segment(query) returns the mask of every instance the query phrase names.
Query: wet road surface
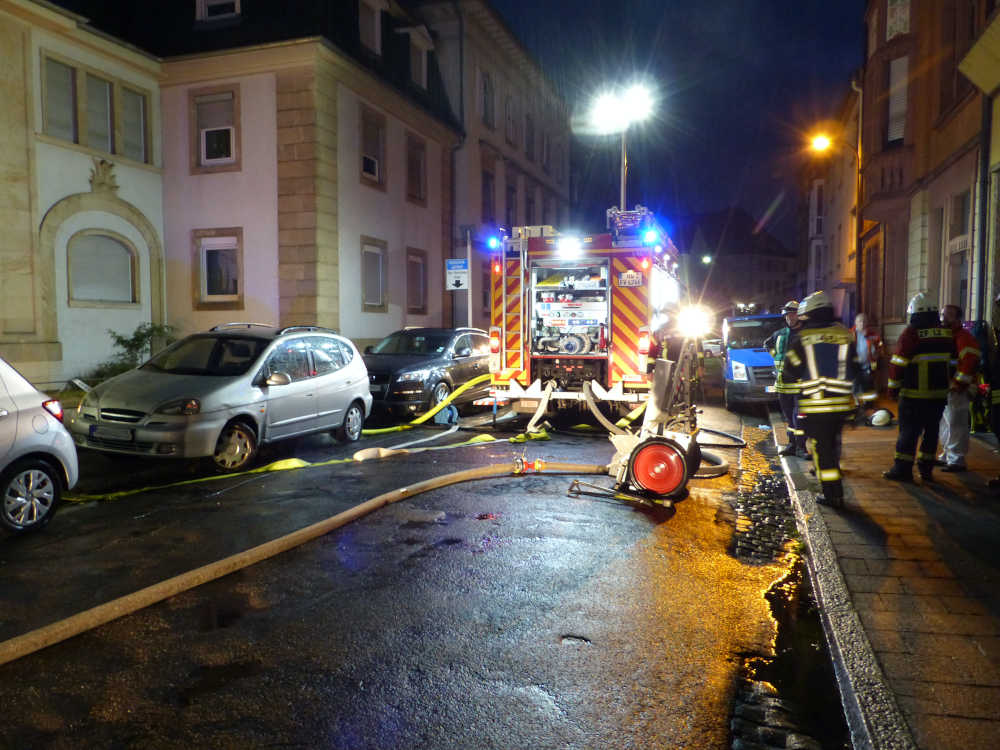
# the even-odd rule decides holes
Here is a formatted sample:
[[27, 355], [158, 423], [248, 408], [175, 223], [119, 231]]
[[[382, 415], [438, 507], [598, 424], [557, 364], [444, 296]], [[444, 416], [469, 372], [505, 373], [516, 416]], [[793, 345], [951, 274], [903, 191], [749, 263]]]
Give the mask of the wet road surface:
[[[648, 513], [602, 499], [565, 497], [571, 477], [544, 475], [486, 480], [445, 488], [392, 505], [300, 548], [1, 667], [0, 704], [10, 708], [0, 729], [0, 747], [448, 747], [725, 747], [735, 675], [744, 653], [766, 652], [774, 633], [763, 592], [786, 571], [782, 565], [743, 565], [726, 552], [733, 538], [733, 514], [721, 494], [735, 486], [728, 478], [697, 482], [673, 515]], [[388, 489], [472, 466], [511, 461], [515, 456], [605, 464], [613, 454], [607, 439], [557, 433], [550, 442], [504, 443], [225, 479], [135, 494], [110, 502], [64, 508], [41, 536], [0, 540], [0, 638], [6, 638], [315, 522]], [[185, 476], [189, 469], [176, 463], [158, 467], [103, 458], [89, 463], [80, 492], [107, 491], [109, 476], [125, 467], [127, 486]], [[340, 446], [325, 437], [302, 440], [271, 455], [318, 461], [350, 456], [360, 445]], [[733, 416], [710, 408], [703, 423], [730, 431], [739, 427]], [[396, 444], [422, 436], [415, 431], [364, 442], [363, 446]]]

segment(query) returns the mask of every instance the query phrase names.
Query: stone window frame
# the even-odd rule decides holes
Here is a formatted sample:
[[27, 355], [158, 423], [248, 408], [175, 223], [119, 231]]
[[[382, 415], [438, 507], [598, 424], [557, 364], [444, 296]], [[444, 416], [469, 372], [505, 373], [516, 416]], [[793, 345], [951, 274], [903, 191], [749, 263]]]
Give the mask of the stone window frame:
[[[428, 154], [427, 141], [414, 133], [408, 131], [406, 137], [406, 146], [407, 150], [406, 159], [407, 169], [406, 192], [407, 201], [425, 207], [427, 206], [428, 192]], [[419, 195], [411, 192], [410, 156], [412, 148], [422, 151], [423, 156], [422, 165], [422, 173], [420, 177]]]
[[[244, 258], [244, 236], [242, 227], [225, 227], [223, 228], [208, 228], [192, 229], [191, 234], [192, 263], [191, 272], [192, 294], [192, 309], [198, 311], [221, 310], [245, 310], [246, 280]], [[206, 238], [225, 238], [230, 237], [235, 239], [238, 269], [238, 292], [234, 299], [213, 301], [203, 299], [202, 291], [205, 280], [203, 276], [203, 249], [202, 240]]]
[[[388, 291], [388, 269], [389, 253], [387, 241], [361, 234], [359, 247], [361, 264], [360, 272], [361, 282], [361, 296], [360, 300], [361, 312], [366, 313], [388, 313], [389, 296]], [[365, 302], [364, 294], [367, 283], [364, 260], [365, 246], [378, 247], [381, 251], [382, 262], [381, 267], [381, 282], [382, 304], [369, 304]]]
[[[75, 308], [120, 309], [133, 309], [141, 307], [142, 302], [141, 293], [140, 254], [132, 241], [119, 233], [112, 230], [99, 227], [91, 227], [75, 232], [66, 242], [66, 297], [68, 307]], [[130, 254], [132, 301], [128, 302], [105, 300], [95, 300], [75, 299], [72, 292], [73, 288], [72, 274], [71, 249], [73, 243], [79, 236], [107, 236], [123, 245]]]
[[[359, 141], [359, 159], [358, 166], [360, 183], [386, 193], [387, 187], [386, 165], [387, 159], [387, 134], [388, 127], [387, 118], [385, 114], [362, 102], [359, 106], [359, 121], [358, 125]], [[372, 177], [364, 172], [363, 168], [365, 132], [365, 124], [366, 116], [378, 122], [380, 130], [379, 135], [379, 144], [380, 152], [377, 156], [378, 160], [378, 180]]]
[[[241, 120], [241, 86], [239, 81], [227, 84], [188, 89], [189, 134], [190, 174], [194, 175], [242, 171]], [[209, 165], [201, 165], [201, 140], [198, 127], [197, 110], [197, 99], [201, 97], [232, 92], [233, 102], [233, 161], [225, 164]]]
[[[413, 314], [426, 315], [428, 307], [429, 279], [428, 251], [413, 247], [407, 246], [406, 251], [407, 308], [407, 312]], [[413, 305], [410, 296], [410, 263], [411, 257], [420, 259], [423, 266], [422, 291], [423, 300], [421, 305]]]
[[[115, 77], [102, 70], [83, 64], [71, 58], [41, 47], [39, 76], [42, 113], [40, 127], [41, 135], [60, 143], [72, 143], [98, 154], [110, 154], [121, 160], [131, 163], [148, 165], [152, 164], [152, 142], [151, 109], [153, 98], [151, 91], [138, 84]], [[48, 59], [70, 68], [73, 73], [73, 94], [74, 98], [73, 117], [75, 140], [68, 140], [48, 133], [46, 66]], [[86, 79], [88, 75], [112, 84], [112, 152], [88, 145], [87, 111], [87, 90]], [[144, 158], [139, 162], [121, 152], [124, 136], [122, 120], [122, 88], [142, 96], [144, 100], [143, 120]]]

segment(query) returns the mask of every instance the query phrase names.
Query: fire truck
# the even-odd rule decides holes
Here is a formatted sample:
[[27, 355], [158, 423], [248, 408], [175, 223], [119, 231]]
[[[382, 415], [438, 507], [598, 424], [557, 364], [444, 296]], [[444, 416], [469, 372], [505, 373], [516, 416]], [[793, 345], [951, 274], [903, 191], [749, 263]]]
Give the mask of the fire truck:
[[604, 402], [613, 416], [627, 412], [646, 399], [649, 388], [648, 361], [653, 341], [652, 333], [672, 317], [679, 303], [678, 250], [647, 208], [638, 205], [634, 210], [608, 209], [606, 232], [586, 237], [560, 233], [550, 226], [515, 227], [502, 242], [492, 262], [490, 350], [491, 398], [510, 402], [516, 413], [548, 413]]

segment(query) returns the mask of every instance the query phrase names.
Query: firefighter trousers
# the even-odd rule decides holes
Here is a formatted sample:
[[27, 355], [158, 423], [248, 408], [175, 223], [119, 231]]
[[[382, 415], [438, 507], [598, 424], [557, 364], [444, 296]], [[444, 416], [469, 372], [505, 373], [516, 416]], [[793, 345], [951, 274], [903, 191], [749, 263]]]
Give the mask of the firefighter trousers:
[[940, 457], [947, 465], [964, 467], [966, 463], [966, 456], [969, 450], [970, 430], [970, 410], [971, 400], [967, 390], [960, 391], [949, 391], [945, 408], [940, 422], [939, 433], [939, 441], [942, 453]]
[[899, 432], [896, 445], [895, 464], [901, 471], [910, 472], [914, 463], [917, 463], [922, 473], [929, 472], [935, 464], [941, 417], [946, 404], [945, 399], [924, 399], [901, 396], [899, 402]]
[[798, 404], [798, 394], [792, 393], [786, 393], [778, 392], [779, 405], [784, 419], [786, 423], [786, 431], [788, 435], [788, 442], [793, 444], [797, 450], [801, 452], [805, 450], [805, 437], [799, 425]]
[[841, 431], [845, 422], [853, 416], [853, 411], [804, 414], [798, 414], [798, 423], [803, 431], [813, 458], [817, 478], [821, 482], [824, 498], [829, 502], [836, 503], [842, 500], [844, 496], [840, 466]]

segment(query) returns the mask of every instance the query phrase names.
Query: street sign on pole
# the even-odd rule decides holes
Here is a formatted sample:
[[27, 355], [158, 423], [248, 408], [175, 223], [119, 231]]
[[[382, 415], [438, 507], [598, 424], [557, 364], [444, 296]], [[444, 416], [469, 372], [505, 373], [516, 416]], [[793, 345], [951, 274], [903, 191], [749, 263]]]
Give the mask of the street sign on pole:
[[467, 258], [450, 258], [446, 260], [446, 288], [450, 291], [459, 291], [466, 292], [469, 288], [469, 263]]

